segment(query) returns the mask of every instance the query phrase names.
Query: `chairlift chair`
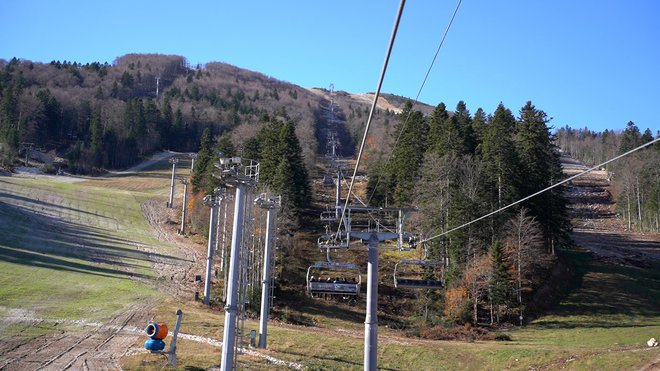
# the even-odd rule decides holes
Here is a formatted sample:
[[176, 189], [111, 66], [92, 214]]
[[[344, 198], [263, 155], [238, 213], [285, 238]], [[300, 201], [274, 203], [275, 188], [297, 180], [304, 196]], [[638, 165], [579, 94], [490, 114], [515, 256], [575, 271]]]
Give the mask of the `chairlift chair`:
[[393, 276], [395, 288], [431, 289], [438, 289], [443, 288], [443, 284], [441, 280], [436, 278], [426, 278], [429, 277], [438, 277], [438, 273], [436, 271], [439, 264], [435, 261], [412, 259], [410, 260], [402, 260], [395, 265]]
[[320, 215], [320, 220], [323, 221], [336, 221], [337, 219], [337, 212], [334, 210], [325, 210], [327, 211], [322, 211]]
[[306, 280], [307, 280], [307, 291], [312, 296], [320, 294], [329, 294], [351, 296], [356, 296], [360, 294], [361, 280], [361, 274], [358, 267], [351, 263], [329, 262], [318, 262], [308, 268]]
[[317, 242], [320, 249], [344, 249], [350, 247], [350, 245], [348, 241], [344, 239], [337, 239], [335, 234], [328, 234], [322, 236], [318, 238]]
[[323, 178], [323, 182], [322, 183], [324, 187], [334, 187], [335, 185], [333, 178], [329, 175], [325, 175]]

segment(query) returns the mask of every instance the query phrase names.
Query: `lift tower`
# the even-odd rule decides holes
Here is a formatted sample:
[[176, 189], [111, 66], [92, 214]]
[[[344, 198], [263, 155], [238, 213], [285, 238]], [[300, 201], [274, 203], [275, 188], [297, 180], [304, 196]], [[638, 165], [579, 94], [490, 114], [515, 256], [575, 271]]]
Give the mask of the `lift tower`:
[[281, 206], [281, 196], [276, 196], [270, 195], [263, 193], [255, 200], [255, 204], [259, 207], [267, 210], [266, 238], [265, 239], [262, 283], [260, 320], [259, 335], [259, 348], [266, 348], [267, 340], [267, 322], [269, 317], [270, 301], [269, 292], [270, 294], [271, 270], [271, 262], [273, 247], [275, 240], [274, 234], [277, 229], [276, 224], [276, 216], [278, 208]]
[[[368, 243], [367, 299], [365, 322], [364, 349], [364, 371], [377, 370], [377, 337], [378, 267], [379, 250], [384, 249], [409, 249], [414, 240], [411, 235], [403, 231], [403, 227], [410, 212], [415, 210], [408, 208], [387, 208], [349, 205], [344, 209], [340, 210], [343, 216], [339, 221], [343, 227], [337, 234], [322, 236], [319, 240], [319, 248], [323, 249], [336, 248], [347, 248], [362, 247], [364, 242]], [[393, 244], [387, 245], [380, 244], [386, 241], [397, 241]]]
[[236, 315], [238, 308], [238, 273], [240, 262], [240, 248], [242, 241], [243, 214], [247, 188], [256, 186], [259, 174], [259, 163], [255, 161], [238, 157], [222, 158], [214, 164], [216, 171], [212, 174], [221, 180], [228, 186], [235, 187], [235, 205], [229, 268], [227, 285], [227, 300], [225, 308], [225, 317], [221, 363], [221, 371], [232, 370], [234, 364], [235, 348]]

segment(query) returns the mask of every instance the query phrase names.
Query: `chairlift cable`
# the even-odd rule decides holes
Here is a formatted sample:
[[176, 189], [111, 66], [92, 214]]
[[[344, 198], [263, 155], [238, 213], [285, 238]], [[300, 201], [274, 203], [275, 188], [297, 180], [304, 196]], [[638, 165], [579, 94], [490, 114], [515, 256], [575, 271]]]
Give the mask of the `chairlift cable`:
[[[459, 0], [452, 16], [446, 28], [442, 38], [437, 48], [434, 56], [429, 66], [413, 103], [412, 108], [414, 108], [419, 102], [419, 98], [425, 85], [436, 60], [454, 20], [463, 0]], [[411, 116], [414, 111], [411, 109], [406, 118], [387, 158], [386, 163], [390, 161], [394, 153], [394, 151]], [[382, 175], [379, 174], [373, 190], [367, 202], [368, 205], [374, 196], [381, 179]]]
[[338, 229], [335, 238], [339, 237], [343, 220], [349, 203], [350, 197], [352, 191], [366, 141], [377, 103], [386, 72], [390, 56], [392, 51], [398, 28], [405, 4], [405, 0], [401, 0], [397, 13], [396, 19], [390, 39], [384, 63], [381, 72], [378, 84], [365, 128], [364, 133], [356, 161], [354, 172], [350, 184], [349, 189], [345, 203], [342, 209], [342, 214], [338, 224]]
[[660, 141], [660, 136], [651, 141], [637, 147], [606, 161], [592, 167], [568, 178], [525, 197], [519, 200], [480, 217], [456, 227], [453, 228], [434, 236], [419, 241], [419, 243], [425, 243], [453, 232], [498, 213], [536, 196], [586, 174], [605, 165], [653, 144]]

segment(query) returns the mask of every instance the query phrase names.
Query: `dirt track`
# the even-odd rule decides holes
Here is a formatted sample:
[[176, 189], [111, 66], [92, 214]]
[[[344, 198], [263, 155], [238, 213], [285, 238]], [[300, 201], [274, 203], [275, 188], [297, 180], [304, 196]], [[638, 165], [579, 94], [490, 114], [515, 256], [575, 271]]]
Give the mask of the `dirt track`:
[[[593, 252], [595, 257], [614, 264], [629, 265], [648, 268], [655, 267], [660, 267], [660, 234], [645, 234], [627, 230], [627, 225], [620, 219], [616, 218], [616, 206], [612, 197], [611, 188], [607, 172], [603, 170], [596, 170], [572, 181], [568, 187], [567, 194], [570, 204], [570, 214], [574, 228], [572, 236], [576, 244]], [[562, 162], [566, 175], [574, 175], [587, 169], [587, 166], [567, 157], [563, 157]]]
[[[129, 352], [135, 342], [139, 328], [149, 321], [150, 317], [148, 305], [136, 305], [128, 310], [120, 312], [103, 325], [97, 324], [86, 324], [93, 329], [73, 332], [63, 330], [57, 333], [30, 339], [24, 339], [18, 338], [0, 343], [0, 370], [112, 370], [119, 369], [118, 360]], [[22, 321], [32, 321], [34, 326], [38, 326], [43, 320], [23, 318]], [[65, 320], [55, 325], [68, 325]]]

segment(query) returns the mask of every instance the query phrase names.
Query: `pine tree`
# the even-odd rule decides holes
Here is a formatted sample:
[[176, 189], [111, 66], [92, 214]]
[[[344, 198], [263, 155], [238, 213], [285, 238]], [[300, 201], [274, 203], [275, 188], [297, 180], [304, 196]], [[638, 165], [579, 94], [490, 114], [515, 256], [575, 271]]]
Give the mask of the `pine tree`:
[[472, 126], [472, 130], [475, 136], [476, 145], [475, 148], [475, 153], [479, 154], [481, 149], [481, 144], [485, 135], [487, 119], [486, 115], [482, 108], [478, 108], [474, 115], [474, 116], [471, 122]]
[[640, 144], [644, 144], [650, 142], [654, 139], [651, 131], [648, 127], [641, 136]]
[[259, 140], [257, 136], [246, 139], [243, 144], [243, 157], [254, 160], [259, 161], [261, 157], [260, 151], [261, 153], [261, 145]]

